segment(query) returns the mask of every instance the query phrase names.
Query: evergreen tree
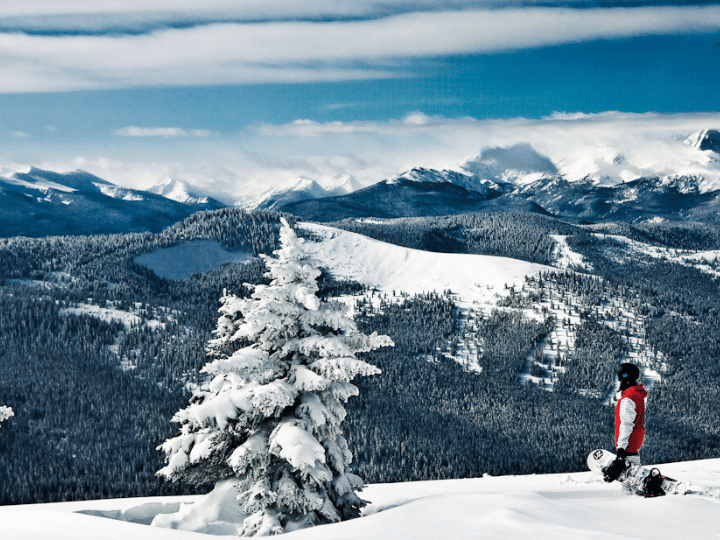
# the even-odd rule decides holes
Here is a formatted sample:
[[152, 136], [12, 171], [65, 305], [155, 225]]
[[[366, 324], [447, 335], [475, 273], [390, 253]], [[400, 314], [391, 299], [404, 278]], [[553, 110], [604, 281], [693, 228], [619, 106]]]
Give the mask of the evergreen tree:
[[318, 263], [307, 256], [293, 229], [284, 220], [280, 235], [281, 248], [274, 252], [277, 258], [263, 256], [271, 284], [254, 286], [251, 298], [243, 299], [226, 293], [221, 300], [220, 317], [206, 352], [210, 361], [201, 370], [212, 378], [195, 392], [188, 407], [178, 412], [172, 420], [179, 423], [182, 432], [159, 447], [165, 452], [167, 465], [157, 474], [173, 481], [181, 480], [197, 484], [212, 483], [231, 476], [238, 479], [238, 501], [245, 516], [242, 536], [278, 534], [288, 530], [357, 517], [364, 503], [356, 494], [364, 482], [349, 469], [352, 456], [340, 426], [346, 414], [344, 403], [359, 390], [350, 382], [355, 376], [377, 374], [381, 370], [357, 358], [356, 353], [394, 345], [388, 336], [361, 334], [339, 304], [322, 301], [317, 297]]
[[14, 416], [14, 414], [13, 410], [9, 407], [5, 406], [0, 406], [0, 424], [9, 418], [13, 416]]

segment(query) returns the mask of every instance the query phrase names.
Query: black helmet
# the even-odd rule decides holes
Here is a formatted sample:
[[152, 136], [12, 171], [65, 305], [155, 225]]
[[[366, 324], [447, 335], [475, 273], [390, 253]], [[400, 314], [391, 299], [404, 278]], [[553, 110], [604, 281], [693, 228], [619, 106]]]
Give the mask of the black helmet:
[[631, 363], [624, 363], [619, 366], [617, 371], [617, 375], [622, 387], [628, 388], [627, 387], [635, 385], [640, 377], [640, 372], [639, 368], [635, 365]]

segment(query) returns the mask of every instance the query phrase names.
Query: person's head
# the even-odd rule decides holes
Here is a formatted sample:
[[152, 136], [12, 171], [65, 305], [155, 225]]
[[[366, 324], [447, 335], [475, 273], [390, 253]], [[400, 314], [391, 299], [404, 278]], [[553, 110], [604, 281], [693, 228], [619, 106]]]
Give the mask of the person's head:
[[635, 364], [629, 363], [622, 363], [617, 370], [617, 376], [620, 383], [620, 389], [623, 390], [633, 386], [637, 385], [640, 377], [640, 370]]

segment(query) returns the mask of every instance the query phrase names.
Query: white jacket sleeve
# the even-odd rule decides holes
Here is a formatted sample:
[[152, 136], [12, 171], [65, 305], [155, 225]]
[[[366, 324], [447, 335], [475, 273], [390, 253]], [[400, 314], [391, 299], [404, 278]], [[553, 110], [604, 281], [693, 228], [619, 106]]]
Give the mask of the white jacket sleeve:
[[616, 444], [616, 448], [621, 448], [626, 449], [629, 443], [629, 439], [634, 428], [634, 423], [637, 416], [636, 406], [633, 400], [629, 398], [622, 398], [620, 402], [620, 407], [619, 411], [620, 423], [618, 439]]

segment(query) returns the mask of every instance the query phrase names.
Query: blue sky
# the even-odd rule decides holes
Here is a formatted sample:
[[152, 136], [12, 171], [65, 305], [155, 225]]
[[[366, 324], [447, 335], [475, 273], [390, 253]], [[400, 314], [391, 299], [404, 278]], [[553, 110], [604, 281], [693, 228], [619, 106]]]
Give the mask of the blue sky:
[[588, 128], [583, 133], [614, 132], [628, 116], [604, 111], [639, 114], [646, 131], [715, 127], [720, 81], [720, 3], [479, 1], [338, 0], [300, 3], [288, 0], [231, 2], [226, 0], [151, 0], [127, 2], [27, 0], [0, 10], [0, 173], [32, 165], [60, 170], [85, 169], [118, 184], [146, 188], [170, 175], [230, 202], [248, 193], [302, 176], [324, 181], [350, 173], [366, 184], [416, 166], [450, 167], [485, 146], [529, 138], [543, 140], [544, 129], [578, 116]]

